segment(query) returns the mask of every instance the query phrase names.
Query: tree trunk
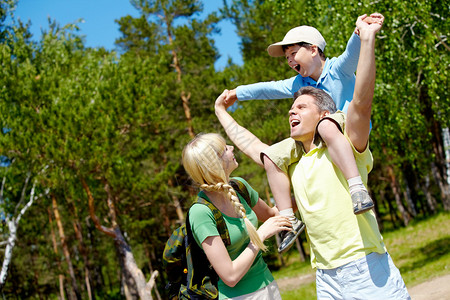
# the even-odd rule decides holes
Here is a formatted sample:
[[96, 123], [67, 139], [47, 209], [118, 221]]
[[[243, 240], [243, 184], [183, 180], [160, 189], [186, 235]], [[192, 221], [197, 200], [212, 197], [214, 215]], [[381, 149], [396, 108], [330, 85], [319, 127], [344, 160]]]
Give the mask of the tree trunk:
[[411, 196], [411, 193], [407, 179], [405, 177], [405, 186], [404, 197], [408, 206], [408, 212], [414, 217], [418, 216], [417, 215], [417, 213], [416, 208]]
[[449, 211], [450, 209], [450, 195], [449, 188], [450, 188], [446, 181], [442, 177], [438, 169], [434, 163], [432, 165], [432, 172], [435, 179], [439, 187], [440, 188], [443, 205], [445, 211]]
[[14, 221], [14, 219], [12, 220], [7, 220], [7, 223], [9, 231], [9, 235], [7, 241], [2, 268], [0, 275], [0, 291], [3, 290], [8, 272], [9, 265], [11, 261], [12, 257], [12, 252], [15, 246], [15, 244], [17, 236], [17, 225]]
[[[48, 209], [49, 223], [53, 248], [56, 257], [59, 257], [58, 249], [57, 247], [56, 236], [53, 229], [53, 225], [51, 209], [49, 207]], [[57, 263], [58, 267], [59, 289], [60, 294], [58, 298], [62, 300], [65, 300], [64, 285], [64, 277], [61, 270], [61, 263], [59, 259], [58, 259]]]
[[394, 196], [397, 207], [397, 208], [401, 214], [404, 225], [406, 226], [409, 224], [410, 218], [410, 217], [401, 200], [401, 195], [398, 187], [398, 183], [393, 169], [390, 165], [387, 165], [388, 174], [390, 179], [390, 183]]
[[445, 134], [445, 130], [442, 130], [439, 123], [435, 119], [432, 114], [430, 119], [433, 135], [432, 144], [434, 153], [436, 158], [434, 163], [432, 163], [432, 171], [438, 185], [440, 189], [443, 205], [445, 211], [450, 211], [450, 187], [449, 180], [447, 177], [449, 162], [446, 160], [448, 151], [443, 149], [443, 145], [447, 143]]
[[389, 214], [391, 222], [392, 223], [394, 228], [397, 228], [397, 222], [398, 218], [397, 214], [397, 210], [394, 209], [391, 203], [386, 197], [386, 192], [383, 190], [380, 191], [380, 196], [383, 202], [386, 203], [386, 204]]
[[430, 180], [429, 176], [426, 176], [425, 179], [425, 185], [421, 185], [422, 189], [423, 192], [426, 198], [428, 210], [433, 214], [435, 213], [437, 209], [437, 205], [436, 201], [432, 195], [430, 191]]
[[[437, 184], [440, 189], [444, 210], [449, 211], [450, 209], [450, 188], [449, 179], [447, 178], [449, 163], [447, 159], [448, 150], [443, 147], [449, 142], [448, 128], [442, 129], [441, 124], [435, 119], [435, 115], [431, 108], [433, 107], [432, 101], [429, 96], [426, 89], [420, 87], [419, 94], [420, 100], [424, 103], [423, 108], [423, 113], [426, 117], [428, 130], [432, 133], [432, 138], [431, 140], [433, 151], [435, 158], [432, 164], [432, 172]], [[417, 86], [423, 80], [422, 71], [420, 71], [417, 82]]]
[[[180, 224], [184, 223], [184, 219], [185, 221], [183, 210], [180, 203], [179, 199], [173, 193], [171, 196], [173, 202], [172, 202], [174, 206], [178, 217], [178, 222], [179, 220]], [[169, 188], [173, 188], [174, 186], [173, 182], [171, 178], [169, 178], [168, 182], [168, 186]]]
[[131, 248], [125, 240], [120, 230], [117, 226], [115, 229], [116, 236], [115, 240], [114, 240], [117, 252], [119, 256], [119, 260], [122, 261], [125, 273], [124, 275], [127, 275], [127, 279], [134, 279], [130, 281], [135, 283], [131, 285], [129, 280], [127, 285], [129, 289], [133, 285], [135, 285], [137, 292], [141, 299], [152, 299], [150, 286], [146, 284], [146, 280], [142, 272], [137, 265], [137, 264], [131, 251]]
[[173, 66], [175, 68], [177, 75], [177, 83], [181, 85], [182, 90], [181, 90], [180, 94], [185, 115], [187, 123], [188, 134], [191, 138], [195, 137], [194, 129], [192, 123], [192, 119], [190, 109], [189, 102], [191, 95], [190, 91], [187, 93], [183, 88], [181, 84], [182, 82], [181, 78], [182, 74], [182, 70], [180, 64], [177, 52], [176, 53], [171, 30], [172, 25], [166, 17], [164, 20], [166, 24], [168, 40], [169, 40], [169, 44], [172, 48]]
[[52, 201], [52, 205], [56, 223], [58, 228], [61, 244], [68, 268], [69, 274], [71, 278], [71, 284], [72, 288], [70, 294], [69, 292], [70, 299], [81, 299], [81, 296], [76, 279], [75, 274], [71, 260], [71, 256], [67, 245], [66, 240], [64, 229], [62, 224], [56, 200], [56, 198], [53, 194], [51, 195]]
[[92, 300], [93, 298], [91, 286], [91, 278], [89, 268], [89, 262], [86, 249], [83, 238], [81, 225], [78, 218], [78, 213], [76, 207], [71, 199], [67, 199], [69, 204], [72, 208], [74, 218], [73, 219], [73, 224], [75, 235], [78, 241], [78, 247], [84, 263], [84, 275], [85, 279], [86, 291], [88, 295], [88, 300]]
[[[17, 236], [17, 231], [19, 224], [20, 220], [23, 215], [32, 204], [34, 200], [35, 185], [34, 183], [30, 193], [30, 199], [23, 208], [18, 211], [25, 197], [26, 190], [28, 186], [28, 182], [31, 176], [28, 176], [25, 181], [24, 188], [23, 186], [21, 197], [18, 203], [15, 208], [15, 218], [14, 216], [10, 219], [6, 216], [6, 222], [8, 226], [9, 230], [9, 235], [7, 241], [2, 267], [0, 274], [0, 291], [2, 291], [5, 284], [10, 262], [11, 262], [13, 249], [14, 249]], [[5, 182], [5, 178], [2, 183], [1, 192], [0, 198], [1, 198], [3, 203], [3, 190]]]
[[445, 176], [447, 184], [450, 185], [450, 131], [448, 127], [443, 129], [442, 128], [442, 133], [445, 156], [445, 164], [446, 172]]
[[[154, 272], [153, 267], [151, 262], [153, 258], [153, 261], [157, 261], [156, 256], [153, 250], [151, 253], [153, 254], [151, 256], [150, 253], [147, 247], [144, 247], [144, 248], [146, 255], [149, 259], [149, 264], [148, 262], [150, 273], [153, 274]], [[154, 289], [156, 296], [157, 300], [161, 300], [161, 297], [159, 292], [156, 286], [156, 281], [154, 285]]]
[[[91, 249], [90, 255], [93, 261], [98, 261], [101, 255], [98, 251], [97, 242], [95, 238], [94, 231], [96, 230], [90, 221], [90, 217], [86, 217], [85, 222], [87, 230], [87, 236], [90, 242], [90, 251]], [[105, 287], [105, 282], [104, 277], [101, 270], [101, 266], [98, 264], [94, 264], [89, 266], [92, 273], [91, 276], [91, 286], [94, 292], [97, 290], [96, 287]], [[110, 291], [112, 291], [111, 280], [109, 280], [109, 285]], [[93, 293], [93, 297], [95, 297], [95, 293]]]
[[143, 274], [137, 265], [131, 250], [131, 248], [126, 241], [117, 222], [117, 217], [109, 184], [105, 181], [104, 188], [108, 197], [107, 202], [109, 213], [109, 217], [112, 225], [111, 229], [101, 225], [98, 217], [96, 216], [95, 211], [94, 199], [90, 190], [84, 178], [81, 178], [82, 185], [88, 197], [89, 209], [91, 218], [93, 221], [96, 228], [110, 237], [114, 238], [114, 241], [118, 256], [124, 278], [127, 282], [127, 287], [130, 288], [134, 285], [141, 300], [153, 300], [151, 293], [152, 284], [152, 280], [147, 283]]

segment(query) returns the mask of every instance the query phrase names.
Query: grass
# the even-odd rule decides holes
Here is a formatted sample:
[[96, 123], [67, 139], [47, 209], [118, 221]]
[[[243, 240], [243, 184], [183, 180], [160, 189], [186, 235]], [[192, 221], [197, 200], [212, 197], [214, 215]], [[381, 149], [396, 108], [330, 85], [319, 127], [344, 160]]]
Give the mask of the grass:
[[[406, 285], [409, 288], [426, 281], [446, 274], [450, 274], [450, 213], [441, 213], [425, 220], [415, 221], [411, 223], [408, 227], [389, 232], [383, 233], [384, 240], [387, 248], [395, 264], [399, 268]], [[295, 299], [316, 299], [315, 281], [311, 282], [299, 283], [285, 287], [281, 285], [281, 281], [287, 278], [316, 274], [308, 262], [301, 262], [297, 251], [292, 249], [285, 255], [286, 265], [279, 270], [272, 272], [275, 278], [279, 282], [282, 297], [284, 300]]]

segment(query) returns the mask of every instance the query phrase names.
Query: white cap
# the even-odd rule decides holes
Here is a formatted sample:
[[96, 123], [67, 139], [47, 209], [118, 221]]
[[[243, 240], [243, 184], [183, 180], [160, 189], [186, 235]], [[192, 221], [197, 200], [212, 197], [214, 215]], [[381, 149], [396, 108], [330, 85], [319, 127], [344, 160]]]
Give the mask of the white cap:
[[282, 46], [287, 45], [296, 44], [301, 42], [305, 42], [316, 46], [323, 51], [324, 51], [326, 44], [325, 40], [321, 34], [316, 28], [309, 26], [300, 26], [289, 30], [281, 42], [278, 42], [270, 45], [267, 49], [269, 55], [275, 57], [284, 56], [284, 52]]

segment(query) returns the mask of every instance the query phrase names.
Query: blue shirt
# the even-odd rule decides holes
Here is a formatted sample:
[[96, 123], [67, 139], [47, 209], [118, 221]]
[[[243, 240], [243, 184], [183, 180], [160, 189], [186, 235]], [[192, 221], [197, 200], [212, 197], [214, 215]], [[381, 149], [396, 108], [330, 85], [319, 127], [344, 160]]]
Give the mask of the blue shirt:
[[236, 93], [238, 100], [271, 99], [277, 99], [292, 98], [296, 91], [305, 86], [313, 86], [321, 89], [328, 93], [336, 103], [337, 109], [346, 112], [349, 104], [353, 97], [355, 82], [355, 74], [359, 58], [360, 46], [360, 41], [359, 36], [353, 33], [347, 44], [345, 51], [339, 57], [327, 58], [321, 75], [317, 82], [311, 78], [298, 75], [288, 79], [277, 81], [263, 82], [247, 85], [242, 85], [236, 88]]

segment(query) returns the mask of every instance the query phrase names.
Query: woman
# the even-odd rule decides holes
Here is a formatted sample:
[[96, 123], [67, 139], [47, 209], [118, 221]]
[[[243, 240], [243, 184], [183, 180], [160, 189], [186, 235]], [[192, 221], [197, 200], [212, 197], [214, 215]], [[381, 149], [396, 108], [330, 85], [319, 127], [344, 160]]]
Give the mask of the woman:
[[[250, 208], [245, 200], [239, 198], [233, 188], [228, 184], [232, 171], [239, 167], [233, 153], [233, 147], [226, 144], [224, 138], [217, 134], [210, 133], [197, 135], [183, 150], [182, 161], [185, 169], [190, 176], [199, 186], [201, 190], [199, 196], [205, 197], [220, 210], [225, 220], [232, 244], [226, 248], [216, 228], [213, 214], [207, 206], [199, 204], [194, 204], [189, 211], [189, 219], [194, 238], [203, 250], [219, 277], [219, 299], [281, 299], [278, 287], [266, 264], [263, 259], [261, 250], [267, 250], [262, 241], [283, 230], [290, 230], [290, 223], [287, 218], [279, 216], [276, 208], [271, 208], [259, 198], [258, 193], [244, 180], [240, 178], [234, 178], [244, 183], [250, 195], [251, 204]], [[256, 231], [258, 220], [265, 221]]]

